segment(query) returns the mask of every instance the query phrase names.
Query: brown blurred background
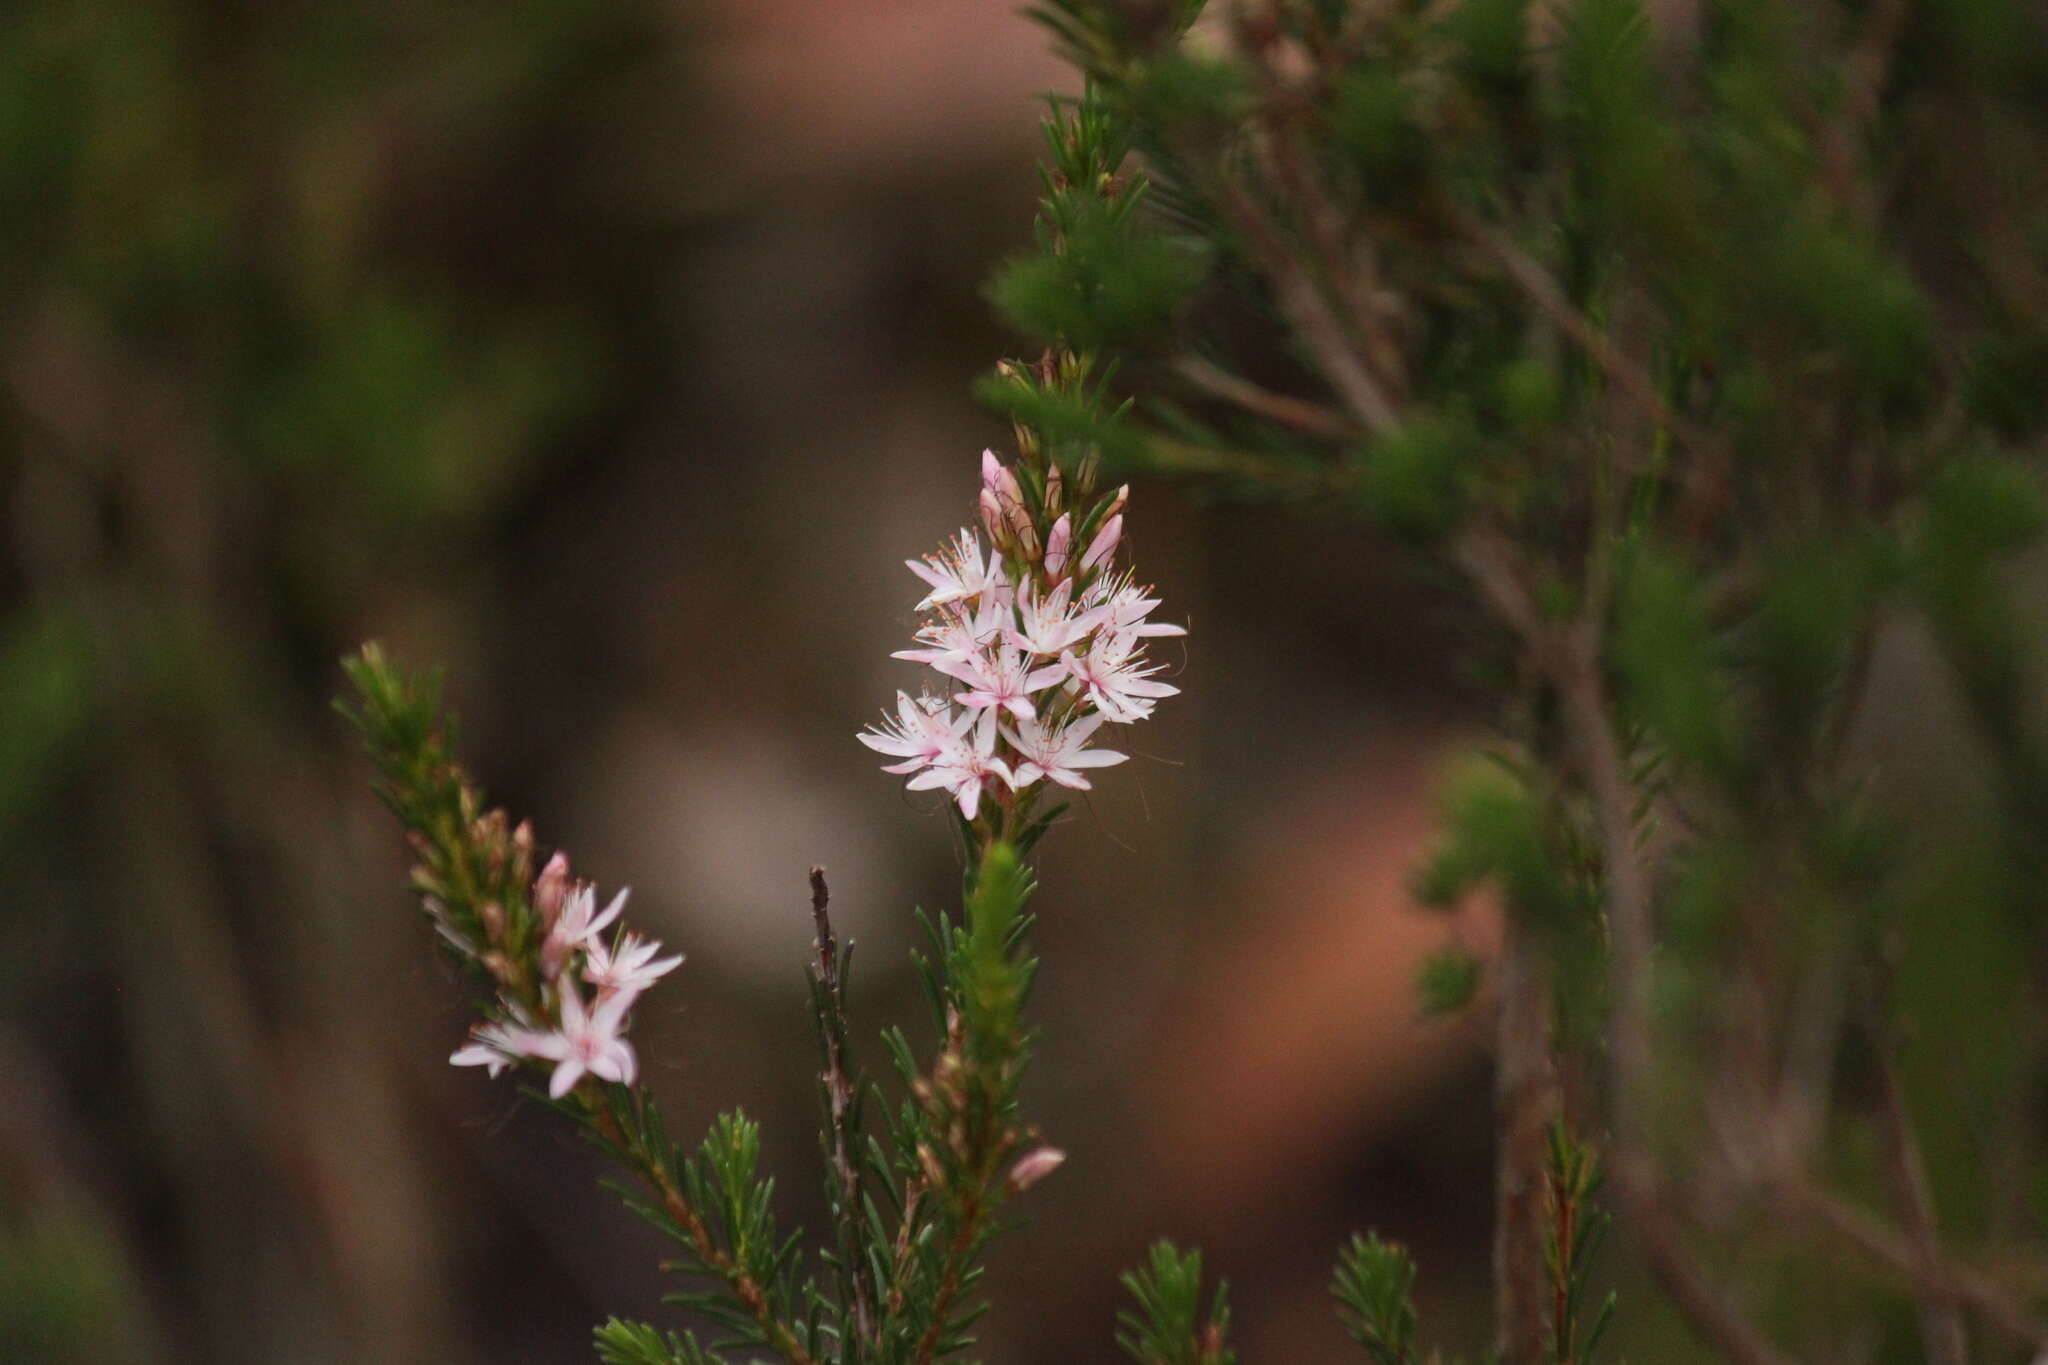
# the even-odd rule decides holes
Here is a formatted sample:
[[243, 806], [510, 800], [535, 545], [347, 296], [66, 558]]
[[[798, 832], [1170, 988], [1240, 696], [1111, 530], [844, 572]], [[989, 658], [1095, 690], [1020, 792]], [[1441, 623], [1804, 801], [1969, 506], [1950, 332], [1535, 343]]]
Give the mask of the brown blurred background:
[[[921, 1016], [906, 961], [912, 905], [952, 906], [958, 873], [940, 804], [903, 793], [852, 736], [918, 670], [895, 661], [919, 587], [901, 565], [967, 519], [980, 449], [1008, 435], [967, 396], [972, 379], [1020, 343], [993, 324], [979, 282], [1030, 231], [1039, 94], [1067, 80], [1027, 20], [984, 0], [618, 4], [587, 0], [33, 1], [0, 17], [0, 476], [8, 523], [0, 576], [0, 1360], [530, 1362], [590, 1359], [589, 1328], [611, 1312], [667, 1321], [656, 1240], [594, 1185], [602, 1170], [544, 1113], [446, 1062], [467, 1016], [403, 890], [403, 851], [330, 700], [341, 653], [374, 636], [412, 663], [441, 662], [478, 775], [591, 876], [634, 886], [634, 914], [690, 960], [640, 1012], [637, 1040], [681, 1134], [736, 1104], [766, 1122], [787, 1220], [817, 1228], [812, 1040], [801, 1000], [808, 866], [829, 867], [864, 1033]], [[1071, 1159], [995, 1253], [984, 1355], [998, 1365], [1111, 1358], [1116, 1275], [1158, 1234], [1198, 1241], [1231, 1284], [1245, 1357], [1286, 1361], [1340, 1349], [1325, 1290], [1332, 1252], [1353, 1227], [1375, 1226], [1416, 1249], [1431, 1337], [1471, 1353], [1486, 1341], [1488, 1057], [1470, 1026], [1417, 1021], [1415, 960], [1453, 933], [1484, 950], [1490, 927], [1410, 910], [1403, 880], [1429, 840], [1436, 765], [1477, 723], [1454, 663], [1463, 623], [1357, 529], [1142, 485], [1132, 495], [1136, 562], [1191, 628], [1172, 701], [1044, 853], [1036, 1115]]]

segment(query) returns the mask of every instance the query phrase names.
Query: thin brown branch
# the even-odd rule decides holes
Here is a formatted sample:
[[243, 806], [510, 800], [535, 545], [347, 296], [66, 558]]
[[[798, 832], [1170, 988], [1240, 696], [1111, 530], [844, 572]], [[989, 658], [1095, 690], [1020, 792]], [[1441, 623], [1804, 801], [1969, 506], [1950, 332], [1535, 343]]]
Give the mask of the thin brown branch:
[[1820, 130], [1815, 140], [1823, 177], [1839, 201], [1864, 221], [1873, 221], [1879, 207], [1871, 177], [1860, 173], [1858, 148], [1869, 135], [1890, 76], [1894, 56], [1910, 6], [1907, 0], [1873, 0], [1860, 35], [1844, 61], [1846, 93], [1836, 117]]
[[1452, 559], [1478, 590], [1490, 609], [1529, 647], [1540, 652], [1548, 649], [1550, 634], [1523, 575], [1514, 560], [1512, 549], [1498, 533], [1476, 525], [1462, 534], [1451, 548]]
[[1316, 362], [1347, 407], [1373, 435], [1386, 435], [1398, 425], [1398, 414], [1379, 383], [1352, 349], [1342, 324], [1318, 288], [1297, 265], [1284, 262], [1274, 280], [1279, 306], [1308, 346]]
[[1343, 214], [1326, 193], [1304, 157], [1297, 126], [1302, 99], [1287, 88], [1271, 62], [1272, 46], [1259, 49], [1259, 66], [1266, 78], [1266, 96], [1262, 105], [1264, 136], [1251, 138], [1250, 147], [1262, 167], [1294, 207], [1304, 240], [1316, 256], [1321, 275], [1347, 312], [1365, 363], [1397, 398], [1408, 388], [1407, 363], [1396, 340], [1383, 325], [1385, 312], [1377, 261], [1368, 239], [1357, 251], [1348, 246]]
[[1384, 389], [1355, 350], [1340, 318], [1294, 256], [1293, 252], [1243, 186], [1226, 179], [1220, 185], [1216, 201], [1234, 228], [1260, 257], [1259, 263], [1274, 287], [1276, 302], [1347, 410], [1370, 434], [1383, 435], [1397, 426], [1397, 414]]
[[1973, 1308], [2011, 1337], [2048, 1353], [2048, 1322], [2037, 1317], [2022, 1297], [1976, 1268], [1943, 1257], [1928, 1265], [1919, 1246], [1878, 1219], [1802, 1177], [1786, 1177], [1773, 1187], [1791, 1208], [1908, 1280], [1917, 1281], [1926, 1276], [1942, 1291]]
[[1660, 1285], [1704, 1339], [1740, 1365], [1780, 1365], [1788, 1360], [1705, 1275], [1657, 1190], [1644, 1117], [1651, 1069], [1650, 972], [1654, 943], [1649, 876], [1634, 835], [1635, 792], [1611, 718], [1599, 664], [1596, 632], [1582, 621], [1554, 657], [1556, 685], [1583, 776], [1592, 794], [1605, 875], [1613, 998], [1610, 1052], [1614, 1074], [1613, 1119], [1616, 1190], [1634, 1236]]
[[1254, 415], [1314, 435], [1340, 440], [1354, 439], [1360, 434], [1356, 425], [1340, 413], [1320, 404], [1274, 392], [1197, 357], [1189, 356], [1176, 361], [1173, 368], [1179, 376], [1209, 396], [1231, 404]]
[[931, 1318], [914, 1351], [912, 1365], [931, 1365], [936, 1353], [974, 1248], [983, 1205], [979, 1198], [970, 1195], [960, 1212], [959, 1223], [946, 1251], [941, 1279], [933, 1300]]
[[1236, 479], [1290, 497], [1341, 496], [1355, 487], [1355, 472], [1346, 465], [1299, 465], [1280, 462], [1258, 453], [1232, 448], [1201, 445], [1154, 433], [1146, 433], [1147, 458], [1157, 469], [1179, 475]]
[[1917, 1263], [1914, 1278], [1930, 1365], [1967, 1365], [1967, 1337], [1954, 1292], [1941, 1273], [1941, 1251], [1925, 1171], [1896, 1070], [1889, 1056], [1881, 1056], [1877, 1064], [1879, 1126], [1883, 1141], [1884, 1173]]
[[829, 891], [822, 866], [810, 869], [815, 939], [819, 1026], [825, 1053], [825, 1068], [821, 1076], [829, 1111], [828, 1137], [830, 1161], [837, 1189], [832, 1214], [839, 1233], [840, 1249], [851, 1294], [855, 1335], [860, 1343], [871, 1345], [877, 1340], [875, 1289], [864, 1246], [866, 1222], [861, 1180], [853, 1150], [852, 1117], [854, 1087], [844, 1054], [844, 999], [837, 942], [829, 917]]
[[1453, 217], [1460, 231], [1497, 262], [1524, 293], [1649, 419], [1698, 454], [1719, 457], [1719, 445], [1711, 435], [1676, 412], [1666, 403], [1649, 373], [1587, 318], [1543, 265], [1501, 230], [1468, 211], [1458, 210]]
[[1632, 1233], [1661, 1288], [1703, 1338], [1737, 1365], [1791, 1365], [1791, 1358], [1780, 1352], [1705, 1276], [1681, 1234], [1675, 1218], [1639, 1164], [1633, 1168], [1616, 1161], [1616, 1187]]

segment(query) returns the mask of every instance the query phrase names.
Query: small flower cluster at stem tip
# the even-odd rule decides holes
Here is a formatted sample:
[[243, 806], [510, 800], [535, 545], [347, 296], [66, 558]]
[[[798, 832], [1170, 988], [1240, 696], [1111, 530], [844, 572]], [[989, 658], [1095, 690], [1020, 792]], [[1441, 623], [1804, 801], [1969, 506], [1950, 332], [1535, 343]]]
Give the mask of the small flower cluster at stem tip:
[[1093, 501], [1088, 471], [1077, 474], [1070, 494], [1058, 464], [1027, 452], [1017, 466], [1004, 465], [991, 450], [983, 452], [979, 521], [990, 542], [985, 557], [980, 534], [966, 527], [937, 554], [905, 562], [930, 590], [916, 606], [921, 616], [915, 646], [892, 656], [927, 665], [946, 681], [914, 697], [899, 691], [895, 713], [857, 736], [868, 747], [895, 760], [882, 770], [907, 775], [909, 790], [945, 789], [969, 822], [993, 803], [998, 833], [1029, 805], [1029, 791], [1042, 781], [1086, 791], [1086, 770], [1125, 762], [1126, 754], [1086, 746], [1104, 724], [1131, 724], [1149, 717], [1157, 700], [1177, 693], [1142, 652], [1145, 638], [1186, 635], [1185, 627], [1147, 619], [1159, 601], [1116, 564], [1128, 487]]
[[[548, 1093], [558, 1100], [573, 1090], [586, 1075], [627, 1086], [634, 1082], [638, 1060], [625, 1036], [629, 1011], [641, 993], [682, 962], [682, 956], [659, 957], [661, 944], [618, 926], [608, 938], [603, 932], [617, 923], [630, 891], [621, 890], [598, 912], [594, 884], [572, 880], [566, 855], [556, 852], [532, 886], [532, 904], [543, 934], [534, 955], [538, 985], [532, 1005], [503, 990], [498, 1001], [503, 1016], [473, 1027], [469, 1042], [450, 1057], [452, 1065], [484, 1065], [493, 1079], [509, 1067], [531, 1060], [555, 1063]], [[445, 919], [431, 903], [437, 922]]]

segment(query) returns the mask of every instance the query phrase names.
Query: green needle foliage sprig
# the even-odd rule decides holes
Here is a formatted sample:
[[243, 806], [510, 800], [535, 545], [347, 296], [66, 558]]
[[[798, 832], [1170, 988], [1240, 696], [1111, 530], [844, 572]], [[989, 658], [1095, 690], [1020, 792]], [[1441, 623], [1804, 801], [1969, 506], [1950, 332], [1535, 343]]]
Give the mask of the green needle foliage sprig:
[[[1996, 1047], [1910, 1049], [1885, 944], [1928, 1002], [1958, 989], [1936, 964], [1964, 951], [1983, 983], [1934, 1011], [1950, 1025], [2004, 1018], [2048, 990], [2043, 687], [2013, 565], [2044, 525], [2040, 462], [2047, 442], [2048, 17], [2026, 0], [1848, 4], [1312, 0], [1048, 0], [1033, 12], [1083, 79], [1082, 96], [1053, 102], [1035, 242], [996, 275], [990, 295], [1047, 358], [999, 366], [980, 391], [996, 410], [1059, 430], [1062, 449], [1099, 451], [1108, 478], [1151, 472], [1236, 496], [1296, 500], [1406, 543], [1424, 572], [1463, 587], [1481, 623], [1472, 652], [1503, 732], [1498, 773], [1454, 792], [1446, 848], [1416, 879], [1424, 900], [1446, 907], [1483, 888], [1506, 902], [1507, 941], [1492, 962], [1450, 946], [1425, 971], [1426, 1004], [1442, 1013], [1484, 1000], [1497, 1016], [1496, 1354], [1508, 1365], [1583, 1357], [1597, 1328], [1554, 1285], [1583, 1275], [1591, 1178], [1549, 1135], [1601, 1126], [1621, 1227], [1676, 1311], [1714, 1354], [1757, 1365], [1834, 1351], [1842, 1316], [1792, 1292], [1802, 1272], [1838, 1280], [1884, 1357], [1962, 1365], [1974, 1332], [2017, 1352], [2048, 1348], [2033, 1294], [1953, 1249], [1955, 1234], [2041, 1221], [1985, 1194], [2037, 1184], [2048, 1142], [2038, 1105], [1989, 1137], [1958, 1131], [1931, 1093], [1964, 1087], [1978, 1112], [2009, 1112], [2012, 1077], [2037, 1094], [2048, 1033]], [[1946, 668], [1976, 744], [1956, 750], [1989, 795], [1965, 815], [1913, 807], [1858, 739], [1923, 723], [1871, 680], [1903, 623], [1917, 627]], [[1413, 1351], [1378, 1291], [1346, 1302], [1353, 1331], [1398, 1359]], [[1385, 1244], [1362, 1243], [1339, 1274], [1352, 1291], [1397, 1287]], [[1731, 1273], [1758, 1248], [1728, 1233], [1767, 1213], [1776, 1283]], [[1884, 1151], [1878, 1176], [1846, 1153]], [[1823, 1248], [1852, 1245], [1860, 1271]]]
[[1137, 1305], [1118, 1314], [1118, 1344], [1139, 1365], [1236, 1365], [1237, 1356], [1227, 1343], [1230, 1318], [1226, 1284], [1218, 1283], [1204, 1308], [1202, 1257], [1200, 1251], [1183, 1251], [1163, 1239], [1151, 1248], [1147, 1266], [1124, 1274], [1122, 1282]]

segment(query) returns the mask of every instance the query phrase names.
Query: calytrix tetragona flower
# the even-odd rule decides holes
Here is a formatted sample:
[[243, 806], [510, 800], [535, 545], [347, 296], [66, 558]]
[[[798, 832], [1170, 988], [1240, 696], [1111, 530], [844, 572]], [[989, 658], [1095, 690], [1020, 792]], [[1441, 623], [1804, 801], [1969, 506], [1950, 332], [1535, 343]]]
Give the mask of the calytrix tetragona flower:
[[1087, 790], [1085, 770], [1126, 761], [1124, 754], [1085, 746], [1105, 723], [1132, 723], [1149, 717], [1156, 701], [1179, 690], [1155, 678], [1163, 667], [1144, 657], [1144, 639], [1185, 634], [1185, 627], [1148, 619], [1160, 601], [1114, 564], [1123, 545], [1127, 487], [1096, 497], [1092, 455], [1065, 472], [1031, 440], [1019, 467], [1007, 466], [990, 451], [983, 452], [978, 495], [981, 525], [992, 544], [985, 559], [978, 534], [964, 529], [937, 554], [905, 562], [926, 586], [915, 646], [893, 656], [930, 667], [961, 686], [946, 697], [912, 698], [899, 691], [896, 712], [858, 735], [863, 744], [890, 759], [884, 771], [905, 775], [912, 790], [944, 789], [970, 822], [992, 819], [999, 831], [1028, 816], [1039, 782]]
[[[573, 879], [565, 855], [554, 854], [531, 886], [535, 919], [548, 927], [539, 945], [521, 950], [518, 964], [507, 957], [508, 944], [483, 960], [488, 967], [497, 958], [504, 970], [492, 969], [503, 983], [534, 983], [528, 987], [503, 986], [493, 1019], [473, 1027], [468, 1042], [449, 1058], [455, 1066], [483, 1065], [492, 1077], [529, 1060], [554, 1062], [549, 1093], [559, 1099], [588, 1076], [619, 1084], [632, 1084], [637, 1068], [635, 1053], [623, 1036], [629, 1011], [639, 995], [681, 964], [681, 954], [661, 958], [660, 943], [628, 930], [607, 941], [602, 932], [619, 919], [630, 893], [622, 889], [599, 912], [594, 885]], [[586, 999], [586, 985], [596, 991], [595, 1000]]]

